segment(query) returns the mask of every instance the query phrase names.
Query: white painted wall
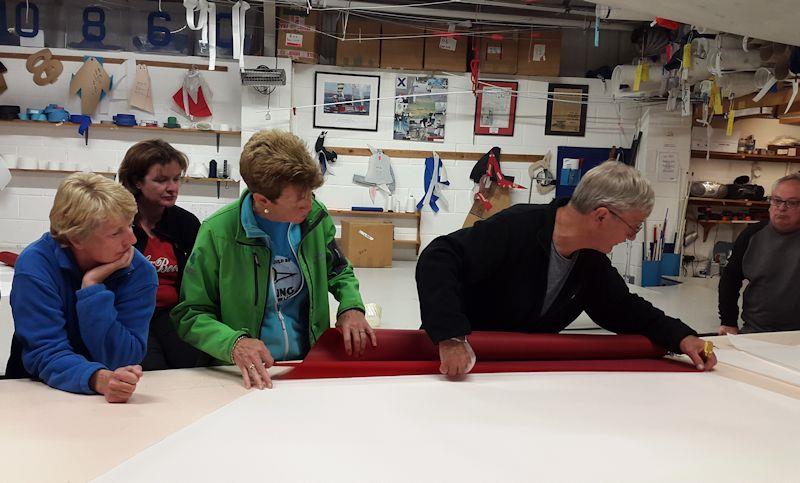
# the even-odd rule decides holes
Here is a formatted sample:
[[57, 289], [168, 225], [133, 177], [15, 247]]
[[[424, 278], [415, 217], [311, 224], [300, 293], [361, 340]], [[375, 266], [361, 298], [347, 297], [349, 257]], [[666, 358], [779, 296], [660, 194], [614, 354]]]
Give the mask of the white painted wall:
[[[394, 103], [390, 100], [380, 102], [378, 132], [329, 130], [326, 140], [327, 147], [367, 147], [404, 149], [473, 152], [486, 152], [494, 145], [500, 146], [503, 153], [528, 154], [544, 154], [551, 150], [555, 156], [558, 145], [593, 147], [629, 146], [640, 110], [637, 106], [619, 106], [594, 102], [589, 105], [586, 138], [544, 136], [547, 80], [529, 78], [486, 75], [486, 79], [517, 79], [522, 94], [518, 100], [514, 137], [473, 135], [475, 100], [473, 94], [455, 94], [448, 97], [445, 143], [424, 143], [393, 140]], [[436, 214], [428, 206], [423, 210], [421, 225], [423, 247], [435, 237], [461, 228], [472, 203], [473, 182], [468, 178], [475, 161], [443, 160], [452, 185], [444, 194], [450, 206]], [[330, 208], [347, 209], [354, 205], [383, 206], [384, 201], [380, 194], [373, 204], [367, 188], [352, 184], [352, 174], [365, 174], [367, 167], [368, 157], [340, 156], [333, 168], [335, 174], [328, 177], [324, 186], [316, 194]], [[414, 74], [406, 71], [347, 69], [331, 66], [294, 64], [293, 101], [295, 106], [305, 106], [314, 104], [314, 75], [316, 71], [381, 75], [380, 94], [382, 98], [395, 96], [395, 76]], [[403, 201], [412, 195], [419, 199], [423, 194], [424, 159], [396, 159], [392, 160], [397, 182], [396, 196]], [[291, 121], [293, 131], [312, 145], [322, 129], [314, 129], [312, 109], [298, 109]], [[515, 176], [517, 182], [526, 187], [530, 186], [527, 163], [502, 162], [503, 173]], [[601, 101], [605, 95], [603, 83], [598, 80], [564, 78], [551, 81], [590, 85], [590, 101]], [[471, 85], [468, 73], [449, 77], [449, 91], [470, 91]], [[528, 202], [529, 191], [513, 192], [512, 203]], [[553, 195], [541, 196], [534, 190], [531, 200], [535, 203], [549, 202]], [[410, 237], [410, 233], [405, 231], [396, 237]], [[620, 114], [624, 133], [619, 130]]]
[[[445, 143], [394, 142], [392, 132], [394, 103], [382, 100], [379, 107], [379, 128], [377, 132], [329, 130], [327, 146], [398, 148], [402, 149], [483, 152], [498, 144], [505, 153], [534, 154], [556, 153], [558, 145], [592, 147], [629, 146], [642, 112], [640, 105], [629, 102], [615, 104], [608, 99], [605, 86], [600, 80], [565, 78], [557, 79], [523, 78], [497, 75], [485, 79], [511, 79], [520, 82], [514, 137], [473, 135], [475, 101], [471, 93], [449, 95]], [[230, 68], [228, 73], [202, 73], [214, 93], [212, 121], [242, 128], [241, 138], [223, 136], [220, 153], [216, 153], [213, 136], [157, 132], [189, 155], [191, 160], [207, 163], [210, 158], [227, 159], [235, 166], [241, 147], [256, 130], [270, 128], [293, 130], [312, 147], [320, 130], [313, 127], [311, 107], [314, 101], [314, 73], [318, 71], [381, 75], [380, 97], [393, 97], [397, 72], [296, 64], [283, 59], [246, 58], [248, 68], [263, 64], [286, 69], [288, 83], [267, 97], [240, 86], [235, 64], [222, 62]], [[132, 142], [150, 137], [136, 132], [93, 130], [88, 148], [75, 132], [46, 126], [20, 127], [4, 126], [0, 128], [0, 153], [30, 154], [42, 159], [86, 162], [100, 171], [115, 168]], [[55, 189], [63, 175], [45, 174], [37, 175], [17, 175], [8, 188], [0, 194], [0, 245], [19, 249], [47, 230], [47, 216]], [[590, 85], [587, 130], [586, 137], [544, 136], [547, 81]], [[423, 247], [435, 237], [460, 228], [472, 203], [473, 184], [468, 175], [475, 162], [444, 160], [452, 184], [445, 195], [449, 205], [435, 215], [428, 206], [422, 212], [421, 231]], [[317, 196], [330, 208], [346, 209], [354, 205], [385, 205], [381, 195], [373, 204], [367, 188], [352, 184], [352, 174], [363, 174], [367, 168], [367, 157], [341, 156]], [[66, 99], [66, 80], [80, 65], [66, 62], [63, 77], [47, 95], [31, 82], [19, 61], [8, 61], [10, 88], [0, 102], [40, 108], [49, 102]], [[643, 127], [647, 135], [640, 150], [641, 166], [654, 166], [656, 147], [663, 137], [679, 139], [677, 148], [688, 165], [688, 131], [675, 128], [676, 119], [651, 114]], [[183, 186], [179, 203], [203, 218], [239, 195], [236, 186], [222, 190], [222, 199], [215, 198], [216, 186], [188, 184]], [[397, 179], [397, 197], [402, 200], [413, 194], [418, 200], [423, 194], [424, 159], [392, 159]], [[151, 69], [158, 120], [171, 116], [169, 95], [178, 87], [183, 70], [156, 68]], [[663, 207], [672, 203], [671, 213], [677, 217], [676, 186], [656, 186], [659, 198], [652, 219], [663, 218]], [[503, 163], [503, 170], [523, 186], [530, 187], [526, 163]], [[513, 193], [512, 202], [547, 202], [553, 197], [526, 190]], [[450, 75], [450, 91], [471, 90], [469, 74]], [[628, 253], [624, 245], [613, 252], [613, 264], [624, 273]], [[633, 245], [630, 273], [638, 280], [638, 262], [642, 251]], [[397, 238], [415, 238], [415, 228], [405, 225], [397, 229]], [[125, 101], [113, 101], [109, 113], [131, 112]], [[72, 97], [65, 107], [75, 109], [79, 101]], [[204, 59], [186, 59], [200, 64]], [[73, 54], [77, 52], [66, 50], [58, 53]]]

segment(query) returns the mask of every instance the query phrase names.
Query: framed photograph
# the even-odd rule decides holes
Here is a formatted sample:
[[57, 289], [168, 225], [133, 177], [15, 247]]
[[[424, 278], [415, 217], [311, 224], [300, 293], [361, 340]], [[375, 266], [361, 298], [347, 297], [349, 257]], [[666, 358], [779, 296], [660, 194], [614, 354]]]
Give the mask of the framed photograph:
[[577, 85], [550, 83], [548, 87], [548, 98], [546, 114], [545, 135], [574, 136], [585, 137], [587, 113], [587, 105], [589, 86], [585, 85]]
[[395, 103], [394, 128], [393, 139], [398, 140], [405, 140], [425, 142], [444, 142], [445, 137], [448, 83], [448, 78], [442, 77], [419, 75], [398, 75], [396, 79], [395, 92], [396, 96]]
[[316, 128], [378, 131], [378, 102], [380, 83], [380, 76], [315, 72], [315, 86], [313, 126]]
[[477, 92], [474, 129], [474, 134], [481, 135], [513, 136], [514, 130], [518, 83], [503, 81], [483, 81], [482, 88]]

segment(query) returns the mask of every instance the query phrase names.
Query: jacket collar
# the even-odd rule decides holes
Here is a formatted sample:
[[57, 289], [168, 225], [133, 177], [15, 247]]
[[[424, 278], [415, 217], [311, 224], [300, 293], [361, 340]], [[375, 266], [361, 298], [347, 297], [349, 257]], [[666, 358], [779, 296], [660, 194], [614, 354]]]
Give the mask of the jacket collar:
[[[263, 246], [265, 233], [260, 229], [255, 221], [255, 216], [252, 210], [252, 196], [249, 190], [245, 189], [240, 197], [238, 202], [236, 242], [241, 244]], [[306, 219], [301, 224], [301, 232], [304, 236], [311, 225], [312, 229], [317, 223], [318, 219], [324, 216], [325, 212], [320, 203], [314, 200], [309, 214]], [[253, 230], [252, 226], [248, 228], [244, 226], [244, 219], [248, 214], [243, 215], [243, 210], [247, 210], [257, 231]]]
[[259, 225], [254, 212], [253, 211], [253, 199], [252, 194], [248, 194], [241, 202], [240, 217], [240, 223], [247, 237], [251, 239], [265, 239], [269, 240], [269, 235], [263, 231]]
[[546, 211], [545, 222], [537, 232], [536, 237], [542, 248], [548, 251], [552, 240], [557, 210], [562, 207], [567, 205], [571, 198], [556, 198], [550, 202]]

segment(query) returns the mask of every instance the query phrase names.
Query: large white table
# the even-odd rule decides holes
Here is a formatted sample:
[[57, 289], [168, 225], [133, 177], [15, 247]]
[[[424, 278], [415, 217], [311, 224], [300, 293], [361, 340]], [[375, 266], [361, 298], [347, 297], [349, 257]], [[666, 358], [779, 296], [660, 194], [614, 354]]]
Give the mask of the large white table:
[[[108, 405], [101, 397], [74, 395], [51, 389], [41, 383], [21, 380], [0, 382], [0, 473], [2, 481], [83, 481], [98, 477], [169, 436], [247, 394], [236, 372], [228, 368], [176, 370], [146, 373], [133, 399], [127, 405]], [[712, 406], [720, 399], [704, 392], [702, 381], [735, 380], [728, 398], [734, 402], [738, 394], [748, 402], [754, 393], [778, 397], [784, 412], [800, 415], [800, 388], [729, 366], [722, 365], [710, 374], [541, 373], [541, 382], [556, 387], [606, 387], [619, 381], [618, 400], [622, 417], [599, 414], [592, 398], [574, 400], [568, 392], [563, 395], [564, 413], [539, 418], [550, 430], [563, 431], [565, 437], [543, 442], [547, 452], [561, 455], [528, 472], [520, 468], [516, 480], [537, 480], [536, 475], [557, 475], [559, 465], [577, 465], [596, 460], [572, 441], [582, 441], [580, 432], [585, 430], [588, 440], [602, 443], [594, 449], [601, 455], [637, 442], [636, 458], [629, 470], [653, 463], [653, 474], [629, 473], [626, 452], [619, 453], [617, 481], [661, 480], [665, 474], [659, 451], [679, 451], [680, 440], [664, 438], [665, 415], [676, 409], [687, 413], [671, 416], [690, 419], [693, 430], [685, 439], [694, 456], [685, 479], [711, 481], [753, 454], [736, 418], [705, 425], [721, 408]], [[520, 378], [529, 390], [536, 387], [535, 375], [480, 375], [461, 383], [444, 381], [437, 376], [423, 376], [369, 379], [276, 381], [273, 396], [267, 398], [280, 406], [264, 409], [268, 415], [296, 428], [296, 433], [263, 434], [263, 441], [275, 443], [267, 454], [247, 447], [242, 453], [242, 462], [220, 457], [214, 468], [232, 476], [249, 471], [256, 481], [270, 478], [270, 461], [287, 461], [302, 453], [309, 466], [343, 452], [353, 457], [343, 462], [324, 480], [379, 481], [382, 475], [358, 471], [362, 460], [394, 462], [401, 476], [415, 462], [400, 459], [402, 455], [414, 454], [413, 440], [389, 434], [369, 445], [359, 436], [380, 424], [389, 424], [404, 411], [403, 385], [425, 385], [435, 392], [441, 383], [441, 395], [476, 402], [471, 396], [485, 393], [494, 384]], [[461, 442], [443, 437], [434, 423], [447, 415], [430, 414], [414, 429], [427, 447], [442, 442], [441, 464], [458, 469], [453, 475], [469, 474], [471, 459], [485, 457], [480, 466], [486, 468], [498, 451], [480, 449], [496, 444], [506, 429], [496, 421], [512, 404], [528, 404], [527, 400], [494, 402], [506, 407], [487, 408], [494, 417], [478, 414], [451, 427], [463, 438], [475, 438], [475, 452], [453, 454], [443, 445]], [[652, 407], [653, 420], [634, 425], [623, 416], [634, 393], [628, 384], [637, 380], [651, 384], [662, 379], [669, 390], [659, 397], [637, 394]], [[770, 481], [796, 481], [800, 464], [791, 472], [787, 469], [786, 454], [795, 462], [800, 442], [771, 457], [758, 453], [761, 459], [748, 465], [763, 466]], [[761, 408], [751, 407], [752, 413], [770, 424], [774, 437], [797, 442], [797, 428], [772, 420]], [[213, 456], [216, 448], [236, 448], [238, 434], [221, 433], [203, 444]], [[330, 421], [348, 421], [349, 432], [330, 425], [308, 425], [315, 411], [327, 412]], [[800, 344], [800, 332], [748, 336], [793, 345]], [[359, 393], [371, 404], [379, 404], [377, 419], [359, 419]], [[592, 432], [594, 421], [615, 434], [605, 439]], [[409, 410], [426, 412], [427, 401], [407, 401]], [[730, 441], [729, 448], [707, 447], [697, 441]], [[517, 457], [524, 462], [537, 448], [520, 448]], [[311, 388], [319, 395], [312, 406], [304, 395]], [[207, 465], [215, 459], [198, 454], [194, 461]], [[731, 461], [704, 460], [706, 455], [716, 458], [721, 454], [729, 455]], [[174, 436], [190, 437], [196, 425]], [[535, 433], [546, 428], [536, 425], [524, 429]], [[384, 388], [377, 400], [372, 392], [379, 386]], [[670, 469], [688, 462], [670, 461]], [[536, 400], [530, 401], [530, 410], [536, 414]], [[251, 405], [255, 402], [243, 399], [236, 404]], [[719, 338], [715, 343], [726, 347], [727, 341]], [[347, 387], [355, 387], [349, 402]], [[675, 382], [688, 377], [685, 387]], [[392, 467], [387, 467], [385, 476], [392, 476]], [[253, 454], [264, 459], [251, 462]], [[516, 422], [507, 421], [509, 432]], [[415, 480], [426, 481], [424, 472]], [[434, 399], [431, 408], [442, 402]]]

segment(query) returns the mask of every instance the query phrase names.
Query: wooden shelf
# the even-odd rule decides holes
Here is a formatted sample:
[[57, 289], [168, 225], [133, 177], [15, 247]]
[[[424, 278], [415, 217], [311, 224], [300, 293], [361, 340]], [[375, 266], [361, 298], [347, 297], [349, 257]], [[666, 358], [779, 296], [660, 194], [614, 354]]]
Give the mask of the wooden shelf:
[[[347, 218], [350, 217], [359, 217], [379, 219], [398, 219], [413, 220], [415, 224], [417, 237], [417, 240], [393, 240], [393, 247], [398, 248], [405, 248], [414, 249], [418, 256], [421, 245], [420, 235], [421, 213], [417, 211], [411, 213], [401, 212], [384, 212], [363, 211], [341, 210], [331, 209], [327, 211], [331, 216]], [[341, 242], [338, 238], [336, 242]]]
[[[214, 183], [218, 182], [223, 183], [238, 183], [239, 181], [228, 178], [206, 178], [186, 177], [182, 177], [180, 181], [187, 183]], [[10, 168], [10, 172], [31, 173], [58, 174], [60, 175], [65, 174], [72, 174], [80, 171], [38, 169]], [[116, 176], [116, 172], [90, 171], [96, 174], [107, 176]]]
[[[38, 169], [16, 168], [10, 168], [9, 170], [12, 172], [29, 173], [36, 173], [59, 174], [71, 174], [81, 171], [60, 170]], [[102, 175], [107, 176], [114, 176], [117, 174], [114, 172], [92, 171], [93, 173]]]
[[329, 209], [328, 211], [331, 216], [343, 216], [364, 217], [383, 218], [406, 219], [416, 219], [420, 218], [420, 213], [416, 211], [412, 213], [400, 212], [390, 212], [382, 211], [384, 212], [363, 211], [341, 210]]
[[755, 224], [760, 222], [760, 220], [698, 220], [698, 223], [703, 224], [713, 225], [726, 224]]
[[[477, 161], [487, 153], [483, 152], [476, 153], [466, 152], [441, 151], [436, 149], [424, 150], [414, 150], [392, 149], [380, 149], [386, 156], [401, 158], [426, 158], [431, 156], [434, 151], [439, 155], [441, 159], [456, 160]], [[519, 154], [501, 153], [500, 158], [501, 162], [523, 162], [534, 163], [545, 158], [541, 155], [527, 155]], [[334, 146], [327, 146], [327, 149], [334, 151], [339, 155], [364, 156], [371, 156], [371, 151], [367, 148], [361, 148]]]
[[409, 248], [413, 248], [418, 249], [420, 245], [420, 242], [415, 240], [394, 240], [393, 243], [394, 246], [404, 248], [402, 247]]
[[[708, 156], [712, 159], [734, 160], [747, 161], [772, 162], [787, 163], [800, 163], [800, 156], [771, 155], [763, 154], [749, 154], [716, 152], [712, 151]], [[706, 157], [706, 151], [698, 150], [691, 150], [691, 157], [705, 159]]]
[[757, 207], [769, 207], [769, 201], [761, 201], [739, 200], [725, 199], [707, 198], [691, 197], [687, 200], [692, 204], [696, 204], [714, 206], [725, 206], [748, 207], [754, 206]]
[[239, 181], [228, 178], [204, 178], [188, 177], [184, 177], [180, 180], [186, 183], [218, 183], [216, 182], [223, 183], [238, 183]]
[[[119, 130], [165, 131], [175, 133], [199, 133], [237, 136], [241, 136], [241, 131], [204, 130], [195, 128], [169, 128], [163, 127], [127, 126], [118, 126], [114, 124], [110, 124], [92, 123], [90, 127], [90, 134], [92, 129]], [[0, 120], [0, 126], [5, 125], [10, 125], [29, 126], [34, 125], [42, 127], [64, 127], [75, 130], [77, 133], [78, 124], [67, 122], [53, 123], [45, 121], [15, 120]]]
[[[413, 240], [393, 240], [393, 246], [397, 248], [401, 248], [418, 249], [420, 246], [420, 242]], [[341, 238], [336, 238], [336, 242], [341, 245]]]
[[726, 221], [722, 220], [692, 220], [699, 224], [703, 229], [703, 242], [706, 242], [709, 234], [711, 230], [719, 225], [740, 225], [755, 224], [760, 222], [762, 220], [728, 220]]
[[[146, 65], [150, 67], [159, 67], [189, 69], [194, 68], [198, 70], [209, 70], [207, 64], [202, 62], [196, 64], [137, 59], [135, 65]], [[0, 58], [27, 59], [35, 52], [31, 51], [30, 53], [18, 52], [0, 52]], [[78, 62], [82, 63], [86, 60], [84, 56], [58, 55], [52, 55], [52, 59], [69, 62]], [[106, 64], [121, 64], [128, 59], [112, 58], [103, 56], [103, 62]], [[222, 65], [215, 65], [215, 72], [227, 72], [229, 67]]]

